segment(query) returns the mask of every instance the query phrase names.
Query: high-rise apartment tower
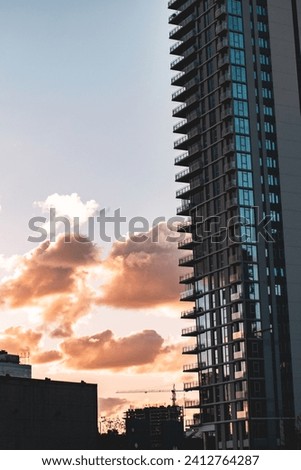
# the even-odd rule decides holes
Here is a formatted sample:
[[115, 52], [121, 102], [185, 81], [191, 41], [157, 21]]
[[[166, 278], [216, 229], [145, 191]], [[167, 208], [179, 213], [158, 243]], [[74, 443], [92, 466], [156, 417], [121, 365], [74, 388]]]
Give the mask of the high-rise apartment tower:
[[205, 444], [211, 442], [216, 449], [273, 449], [294, 447], [296, 417], [301, 413], [301, 105], [301, 4], [295, 0], [170, 0], [168, 6], [172, 10], [170, 38], [177, 41], [171, 46], [171, 54], [176, 56], [170, 67], [176, 72], [171, 83], [178, 87], [171, 98], [178, 103], [172, 114], [180, 120], [174, 125], [174, 133], [181, 134], [173, 146], [180, 152], [175, 161], [176, 166], [184, 167], [176, 176], [176, 181], [186, 184], [177, 191], [177, 198], [183, 200], [177, 214], [187, 217], [178, 230], [186, 233], [186, 239], [180, 243], [180, 249], [189, 250], [179, 263], [188, 271], [181, 278], [184, 289], [180, 300], [194, 303], [181, 314], [187, 323], [181, 335], [194, 338], [182, 352], [192, 359], [183, 370], [196, 377], [184, 387], [199, 394], [198, 400], [190, 400], [189, 407], [195, 407], [194, 424], [203, 436]]

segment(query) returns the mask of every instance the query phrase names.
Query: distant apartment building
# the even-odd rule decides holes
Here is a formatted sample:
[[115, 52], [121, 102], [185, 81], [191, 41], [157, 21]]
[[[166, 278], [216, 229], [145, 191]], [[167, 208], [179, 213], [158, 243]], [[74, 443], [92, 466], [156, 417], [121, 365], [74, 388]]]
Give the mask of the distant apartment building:
[[176, 174], [176, 182], [185, 183], [177, 192], [177, 198], [183, 201], [177, 213], [187, 218], [178, 231], [188, 234], [178, 247], [188, 253], [180, 259], [180, 265], [186, 268], [180, 282], [185, 287], [180, 300], [193, 303], [181, 315], [188, 322], [181, 335], [195, 339], [184, 347], [183, 353], [192, 359], [184, 368], [185, 373], [195, 375], [195, 379], [185, 384], [185, 389], [198, 395], [197, 399], [190, 401], [190, 408], [195, 409], [194, 427], [206, 442], [215, 442], [215, 449], [279, 449], [293, 446], [296, 417], [301, 414], [301, 207], [301, 3], [294, 0], [170, 0], [168, 6], [173, 12], [168, 20], [171, 25], [170, 38], [176, 41], [171, 48], [171, 54], [177, 56], [170, 65], [175, 74], [171, 84], [178, 87], [171, 98], [178, 103], [172, 114], [178, 119], [173, 132], [180, 134], [173, 147], [180, 152], [174, 162], [183, 169]]
[[17, 355], [9, 354], [4, 350], [0, 350], [0, 376], [4, 376], [8, 375], [12, 377], [27, 378], [31, 378], [32, 371], [31, 369], [31, 365], [25, 364], [20, 364], [20, 357]]
[[147, 407], [140, 409], [129, 409], [125, 415], [127, 449], [142, 449], [146, 450], [155, 449], [177, 449], [182, 448], [184, 436], [183, 421], [183, 409], [179, 406], [161, 406], [157, 407]]

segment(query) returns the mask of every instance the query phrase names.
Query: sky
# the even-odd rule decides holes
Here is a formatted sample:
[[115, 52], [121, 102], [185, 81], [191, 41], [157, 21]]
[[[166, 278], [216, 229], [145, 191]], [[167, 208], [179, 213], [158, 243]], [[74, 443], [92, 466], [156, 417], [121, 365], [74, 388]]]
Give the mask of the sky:
[[[98, 384], [101, 416], [120, 414], [130, 406], [170, 403], [171, 394], [116, 394], [117, 390], [171, 389], [174, 383], [179, 390], [191, 378], [183, 375], [181, 350], [184, 343], [180, 333], [185, 324], [180, 318], [180, 312], [190, 307], [179, 303], [179, 277], [177, 241], [178, 234], [170, 229], [166, 222], [176, 214], [174, 153], [173, 149], [170, 57], [167, 1], [158, 0], [26, 0], [0, 0], [0, 228], [0, 347], [18, 355], [29, 351], [34, 378], [50, 377], [54, 380], [87, 381]], [[65, 240], [65, 221], [50, 224], [51, 213], [53, 217], [68, 217], [71, 229], [70, 239]], [[117, 227], [123, 240], [116, 240], [116, 222], [104, 221], [103, 217], [116, 217], [116, 212], [122, 220]], [[128, 234], [134, 230], [145, 232], [144, 241]], [[75, 219], [82, 239], [73, 235]], [[161, 223], [154, 229], [154, 220], [159, 217]]]

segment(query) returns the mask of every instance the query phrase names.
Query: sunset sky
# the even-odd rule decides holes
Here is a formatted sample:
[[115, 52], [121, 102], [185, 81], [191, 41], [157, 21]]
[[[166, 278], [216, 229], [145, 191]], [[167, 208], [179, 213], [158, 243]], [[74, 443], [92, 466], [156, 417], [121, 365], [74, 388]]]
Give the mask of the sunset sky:
[[[175, 382], [177, 388], [192, 377], [183, 376], [181, 350], [185, 342], [179, 333], [186, 325], [180, 318], [180, 312], [191, 306], [178, 302], [179, 294], [177, 261], [179, 254], [176, 241], [167, 241], [168, 236], [177, 237], [162, 221], [157, 229], [152, 228], [154, 218], [161, 217], [166, 220], [175, 216], [177, 204], [175, 198], [173, 138], [172, 134], [170, 69], [167, 2], [160, 0], [10, 0], [0, 0], [0, 153], [1, 157], [0, 214], [1, 233], [0, 250], [0, 347], [14, 353], [29, 351], [34, 377], [99, 383], [100, 414], [120, 414], [131, 405], [170, 403], [171, 394], [115, 394], [118, 389], [170, 389]], [[45, 221], [37, 224], [49, 233], [49, 208], [55, 208], [57, 216], [79, 217], [81, 235], [88, 235], [88, 218], [95, 220], [102, 208], [109, 217], [118, 209], [126, 221], [120, 225], [124, 241], [115, 240], [111, 222], [106, 227], [112, 241], [102, 241], [96, 226], [93, 240], [63, 242], [63, 224], [58, 223], [55, 241], [28, 241], [28, 237], [39, 237], [27, 226], [33, 217], [44, 217]], [[148, 221], [147, 240], [141, 244], [128, 238], [129, 221], [135, 217], [143, 217]]]

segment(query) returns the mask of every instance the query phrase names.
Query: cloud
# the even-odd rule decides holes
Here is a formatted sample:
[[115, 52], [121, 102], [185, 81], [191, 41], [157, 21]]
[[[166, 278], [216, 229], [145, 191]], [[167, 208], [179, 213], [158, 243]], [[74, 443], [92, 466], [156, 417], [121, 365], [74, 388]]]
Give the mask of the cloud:
[[141, 243], [131, 237], [124, 242], [115, 242], [109, 255], [103, 265], [111, 274], [110, 282], [102, 286], [102, 296], [98, 299], [98, 303], [120, 308], [149, 308], [177, 302], [180, 290], [178, 282], [179, 275], [177, 242], [168, 240], [171, 234], [165, 223], [155, 227], [144, 235], [147, 239]]
[[30, 329], [27, 330], [19, 326], [7, 328], [7, 329], [0, 333], [0, 348], [6, 350], [10, 353], [15, 354], [20, 354], [24, 353], [38, 350], [39, 343], [43, 335]]
[[33, 355], [31, 359], [34, 364], [41, 364], [58, 361], [62, 358], [62, 354], [58, 351], [54, 350], [50, 350], [48, 351], [44, 351]]
[[111, 330], [107, 330], [92, 336], [87, 336], [79, 338], [71, 338], [62, 342], [60, 346], [65, 358], [65, 364], [69, 367], [75, 369], [120, 369], [153, 363], [162, 350], [164, 340], [155, 330], [145, 330], [126, 337], [115, 338]]
[[69, 195], [63, 195], [55, 193], [47, 197], [45, 201], [35, 201], [34, 205], [42, 209], [43, 212], [49, 212], [50, 208], [54, 208], [56, 212], [56, 216], [60, 217], [63, 216], [74, 219], [75, 217], [79, 217], [79, 224], [81, 225], [87, 222], [88, 218], [93, 216], [96, 212], [99, 207], [98, 203], [94, 200], [90, 200], [85, 203], [83, 203], [80, 197], [77, 193], [73, 193]]
[[[0, 285], [0, 296], [10, 307], [15, 308], [34, 305], [41, 307], [44, 325], [54, 322], [58, 323], [55, 336], [71, 335], [72, 325], [79, 318], [88, 313], [94, 294], [87, 284], [89, 269], [99, 263], [99, 249], [89, 240], [79, 243], [72, 237], [69, 243], [65, 242], [62, 234], [55, 243], [44, 242], [37, 248], [20, 259], [19, 265], [14, 274], [10, 278], [6, 278]], [[61, 329], [61, 334], [57, 333]]]
[[111, 397], [107, 398], [100, 398], [99, 401], [99, 411], [101, 414], [112, 415], [116, 414], [121, 411], [122, 411], [129, 406], [126, 406], [130, 403], [127, 399], [121, 398], [116, 398]]

